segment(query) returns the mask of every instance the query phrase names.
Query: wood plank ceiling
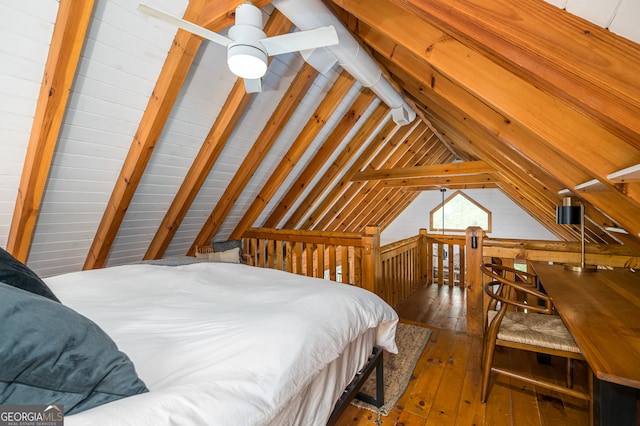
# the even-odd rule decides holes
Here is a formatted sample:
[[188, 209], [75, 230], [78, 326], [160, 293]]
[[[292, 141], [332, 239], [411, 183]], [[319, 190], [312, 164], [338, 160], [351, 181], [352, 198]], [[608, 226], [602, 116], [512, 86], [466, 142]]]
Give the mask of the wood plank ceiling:
[[[271, 93], [247, 94], [240, 78], [233, 85], [181, 181], [148, 240], [143, 257], [148, 260], [181, 250], [191, 254], [195, 247], [216, 239], [238, 238], [248, 226], [359, 232], [372, 223], [384, 228], [424, 190], [479, 188], [498, 188], [562, 240], [579, 239], [578, 228], [555, 225], [555, 208], [568, 193], [585, 203], [587, 237], [590, 242], [621, 244], [640, 252], [640, 190], [637, 174], [623, 172], [640, 164], [640, 46], [541, 0], [505, 1], [464, 0], [334, 0], [326, 4], [382, 67], [385, 75], [415, 109], [418, 119], [400, 128], [389, 119], [389, 109], [338, 66], [314, 108], [301, 109], [319, 77], [311, 66], [304, 64], [293, 75], [264, 125], [259, 130], [237, 169], [232, 171], [220, 194], [209, 202], [210, 210], [188, 241], [179, 241], [178, 232], [205, 189], [231, 139], [259, 99]], [[84, 0], [61, 0], [43, 84], [7, 248], [21, 259], [28, 257], [67, 100], [93, 5]], [[123, 237], [123, 223], [139, 186], [149, 172], [149, 162], [202, 48], [203, 39], [181, 30], [176, 33], [147, 104], [83, 262], [84, 269], [106, 266], [115, 241]], [[231, 25], [237, 0], [190, 0], [183, 17], [217, 32]], [[289, 32], [293, 25], [266, 1], [253, 2], [271, 13], [265, 29], [268, 35]], [[294, 134], [284, 131], [295, 114], [305, 115]], [[272, 150], [284, 136], [290, 143], [274, 155]], [[269, 167], [258, 184], [254, 181], [258, 170]]]

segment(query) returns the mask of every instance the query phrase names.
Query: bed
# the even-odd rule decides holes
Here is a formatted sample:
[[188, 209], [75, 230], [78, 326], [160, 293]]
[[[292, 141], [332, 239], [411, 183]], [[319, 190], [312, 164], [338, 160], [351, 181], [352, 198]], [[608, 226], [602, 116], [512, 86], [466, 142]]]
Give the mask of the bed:
[[397, 352], [394, 338], [398, 317], [390, 307], [374, 294], [353, 286], [240, 264], [217, 262], [198, 262], [193, 264], [173, 266], [150, 264], [128, 265], [67, 274], [49, 278], [45, 282], [62, 304], [95, 322], [130, 360], [146, 390], [65, 416], [67, 426], [92, 424], [109, 425], [325, 425], [345, 388], [368, 361], [374, 346], [393, 353]]

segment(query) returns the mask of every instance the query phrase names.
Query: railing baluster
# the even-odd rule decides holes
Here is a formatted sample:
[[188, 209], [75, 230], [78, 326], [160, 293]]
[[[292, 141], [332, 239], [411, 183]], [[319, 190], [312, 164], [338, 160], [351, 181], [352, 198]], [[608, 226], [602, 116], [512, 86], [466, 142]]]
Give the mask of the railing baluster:
[[316, 247], [317, 269], [317, 273], [315, 276], [320, 278], [324, 278], [325, 264], [324, 259], [325, 261], [325, 248], [324, 244], [317, 244]]
[[294, 243], [290, 242], [291, 241], [286, 241], [285, 244], [285, 271], [293, 273], [294, 269], [293, 268], [293, 254], [292, 247]]
[[337, 269], [336, 252], [336, 246], [331, 244], [328, 248], [328, 254], [329, 272], [330, 276], [328, 277], [332, 280], [337, 281], [337, 274], [336, 267]]

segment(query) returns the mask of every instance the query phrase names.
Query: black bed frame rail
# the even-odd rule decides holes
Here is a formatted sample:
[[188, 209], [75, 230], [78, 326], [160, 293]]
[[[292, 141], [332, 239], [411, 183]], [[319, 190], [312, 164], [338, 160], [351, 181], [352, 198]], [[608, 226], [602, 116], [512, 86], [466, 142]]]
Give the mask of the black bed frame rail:
[[[384, 404], [384, 385], [383, 360], [383, 351], [375, 346], [364, 368], [358, 372], [352, 381], [347, 387], [341, 397], [338, 401], [327, 423], [328, 426], [333, 426], [354, 397], [362, 401], [379, 408]], [[375, 398], [362, 392], [359, 392], [361, 388], [374, 369], [376, 370], [376, 396]]]

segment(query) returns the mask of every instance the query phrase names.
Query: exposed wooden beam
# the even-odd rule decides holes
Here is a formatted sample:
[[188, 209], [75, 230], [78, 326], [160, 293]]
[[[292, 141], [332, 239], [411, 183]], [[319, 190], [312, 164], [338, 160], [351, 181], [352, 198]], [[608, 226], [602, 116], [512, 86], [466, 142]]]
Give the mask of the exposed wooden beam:
[[489, 129], [482, 126], [462, 110], [436, 94], [436, 90], [428, 90], [418, 79], [419, 71], [416, 77], [405, 73], [397, 76], [406, 83], [405, 90], [417, 98], [416, 103], [420, 105], [428, 105], [424, 112], [437, 128], [443, 132], [458, 151], [464, 151], [477, 158], [481, 157], [495, 169], [500, 171], [496, 176], [500, 181], [500, 189], [517, 204], [534, 217], [543, 225], [560, 238], [574, 239], [565, 227], [558, 227], [555, 223], [554, 208], [561, 201], [556, 191], [563, 186], [538, 166], [504, 143]]
[[[391, 150], [400, 143], [400, 139], [395, 136], [399, 127], [391, 120], [389, 120], [362, 152], [341, 178], [338, 182], [334, 183], [328, 192], [324, 192], [320, 200], [314, 206], [302, 203], [292, 217], [303, 217], [306, 213], [308, 209], [313, 209], [300, 226], [296, 223], [291, 225], [292, 228], [313, 229], [319, 218], [323, 217], [328, 210], [347, 188], [350, 184], [351, 177], [372, 160], [379, 150]], [[412, 128], [416, 126], [417, 122], [408, 127]]]
[[294, 182], [273, 211], [263, 226], [268, 228], [272, 227], [276, 227], [303, 192], [331, 155], [344, 139], [348, 133], [359, 120], [373, 100], [375, 96], [369, 89], [364, 89], [356, 99], [343, 117], [307, 165]]
[[408, 149], [409, 145], [408, 138], [421, 123], [417, 121], [407, 126], [398, 127], [395, 123], [389, 122], [376, 138], [359, 157], [346, 173], [347, 178], [342, 178], [338, 184], [334, 185], [330, 192], [324, 195], [321, 202], [305, 220], [301, 228], [305, 229], [324, 230], [327, 225], [351, 200], [365, 183], [359, 182], [350, 182], [351, 176], [364, 167], [380, 168], [390, 155], [400, 150]]
[[[379, 215], [375, 223], [379, 225], [381, 229], [385, 229], [388, 225], [400, 215], [419, 194], [419, 192], [409, 190], [412, 188], [402, 188], [399, 190], [396, 188], [390, 189], [399, 194], [399, 198], [389, 203], [383, 213]], [[453, 158], [451, 155], [458, 156], [450, 148], [450, 144], [443, 144], [443, 146], [447, 148], [447, 151], [441, 150], [439, 154], [430, 155], [428, 158], [425, 158], [425, 164], [449, 163]], [[439, 137], [440, 142], [442, 143], [442, 141]]]
[[[332, 231], [346, 231], [350, 226], [362, 209], [367, 209], [368, 203], [372, 201], [379, 189], [374, 182], [366, 182], [360, 189], [353, 194], [349, 202], [341, 206], [339, 213], [333, 217], [327, 225], [325, 230]], [[386, 168], [393, 167], [403, 167], [424, 156], [429, 148], [429, 140], [433, 135], [424, 123], [420, 123], [414, 132], [411, 133], [407, 139], [407, 145], [408, 149], [401, 150], [397, 150], [383, 163], [382, 167]], [[350, 189], [352, 193], [356, 186], [353, 182]]]
[[[394, 219], [401, 211], [396, 208], [398, 205], [409, 199], [414, 199], [416, 195], [408, 192], [403, 188], [394, 187], [392, 188], [384, 186], [383, 182], [377, 182], [376, 186], [378, 190], [378, 195], [362, 209], [360, 214], [350, 226], [353, 229], [357, 229], [368, 224], [373, 224], [380, 226]], [[439, 139], [433, 135], [427, 140], [426, 147], [426, 154], [421, 157], [414, 157], [416, 166], [434, 165], [440, 163], [448, 163], [453, 160], [455, 154], [450, 151], [446, 145], [442, 143]]]
[[[109, 252], [156, 144], [201, 43], [202, 38], [180, 29], [177, 32], [137, 130], [96, 233], [82, 269], [91, 269], [103, 267], [107, 260]], [[206, 0], [190, 0], [183, 19], [193, 20], [199, 16]]]
[[[373, 12], [366, 3], [358, 4], [357, 11], [362, 18], [363, 10], [367, 12], [365, 18], [384, 30], [387, 36], [362, 22], [358, 25], [360, 35], [373, 48], [386, 57], [406, 73], [410, 73], [423, 82], [422, 90], [436, 92], [480, 122], [498, 137], [558, 177], [568, 188], [595, 177], [606, 180], [607, 170], [623, 167], [628, 164], [635, 164], [640, 152], [605, 129], [592, 122], [588, 124], [591, 130], [582, 127], [586, 122], [578, 112], [536, 88], [493, 64], [441, 32], [431, 34], [428, 23], [414, 22], [415, 16], [403, 14], [398, 8], [386, 10], [386, 0], [380, 0]], [[623, 227], [638, 236], [640, 225], [632, 216], [638, 216], [638, 204], [612, 187], [607, 193], [589, 194], [590, 203], [624, 223]], [[549, 125], [559, 120], [564, 124], [551, 129]], [[406, 34], [413, 27], [420, 28], [420, 33]], [[393, 20], [378, 21], [381, 16], [394, 16]], [[608, 157], [603, 164], [591, 159]], [[464, 58], [465, 63], [459, 63], [456, 58]], [[520, 99], [528, 99], [525, 104]], [[609, 151], [617, 152], [609, 156]]]
[[40, 90], [18, 192], [7, 242], [7, 251], [20, 261], [26, 263], [50, 167], [67, 103], [94, 4], [94, 0], [60, 0], [58, 11]]
[[500, 171], [497, 175], [501, 181], [500, 189], [518, 205], [534, 217], [551, 232], [560, 238], [567, 239], [576, 239], [573, 230], [567, 227], [560, 227], [555, 224], [555, 206], [562, 202], [556, 191], [563, 185], [521, 154], [494, 137], [492, 133], [470, 118], [464, 113], [437, 96], [435, 93], [416, 90], [415, 94], [426, 97], [430, 108], [425, 112], [430, 118], [456, 145], [481, 157], [496, 169]]
[[[360, 2], [354, 10], [364, 22], [359, 26], [361, 34], [374, 45], [382, 34], [408, 50], [414, 61], [419, 58], [479, 99], [493, 110], [503, 114], [509, 123], [517, 123], [536, 135], [553, 149], [556, 156], [561, 155], [594, 175], [590, 177], [606, 180], [606, 176], [613, 170], [640, 162], [640, 152], [632, 141], [622, 138], [572, 106], [568, 105], [535, 85], [504, 68], [443, 32], [427, 21], [399, 7], [391, 0], [382, 0], [374, 3]], [[393, 60], [397, 57], [397, 50], [384, 52]], [[436, 88], [440, 81], [425, 82]], [[339, 0], [337, 4], [348, 3], [356, 0]], [[598, 157], [597, 163], [591, 160]]]
[[[407, 89], [412, 95], [420, 97], [422, 102], [430, 106], [425, 112], [439, 127], [458, 148], [469, 152], [475, 156], [482, 157], [494, 170], [498, 170], [501, 177], [506, 175], [515, 176], [526, 186], [535, 185], [540, 191], [534, 199], [539, 200], [551, 200], [554, 204], [558, 199], [557, 190], [562, 187], [562, 183], [556, 179], [552, 178], [550, 174], [519, 152], [513, 149], [507, 142], [512, 138], [524, 138], [532, 143], [536, 143], [537, 139], [532, 137], [520, 129], [497, 133], [494, 126], [498, 126], [504, 119], [498, 115], [493, 117], [480, 108], [482, 104], [474, 102], [472, 97], [464, 100], [472, 102], [470, 108], [465, 111], [458, 105], [453, 105], [448, 98], [459, 94], [453, 89], [449, 95], [447, 86], [444, 92], [425, 90], [423, 84], [408, 74], [403, 74], [403, 78], [409, 80], [411, 85]], [[581, 177], [584, 173], [576, 172]]]
[[[465, 161], [473, 161], [474, 159], [470, 158], [465, 152], [461, 152], [456, 146], [451, 144], [451, 141], [440, 132], [431, 122], [422, 111], [420, 107], [414, 103], [413, 99], [405, 97], [405, 101], [413, 108], [417, 115], [429, 128], [434, 134], [450, 151], [457, 159], [461, 159]], [[390, 77], [393, 79], [393, 76]]]
[[[400, 188], [386, 188], [378, 182], [366, 182], [363, 192], [357, 195], [349, 206], [340, 213], [341, 221], [335, 221], [329, 225], [335, 227], [335, 230], [342, 231], [348, 229], [352, 229], [356, 232], [360, 232], [362, 228], [372, 224], [378, 226], [383, 217], [385, 217], [389, 209], [401, 198], [404, 193], [404, 189]], [[400, 160], [400, 162], [410, 162], [424, 160], [429, 152], [433, 152], [434, 148], [440, 152], [446, 151], [448, 156], [452, 154], [441, 143], [434, 144], [435, 136], [428, 130], [416, 140], [412, 150], [407, 152]]]
[[[519, 153], [504, 145], [487, 135], [482, 136], [483, 130], [467, 119], [457, 118], [452, 114], [452, 108], [439, 110], [432, 101], [429, 114], [447, 114], [441, 119], [431, 117], [441, 128], [446, 129], [448, 135], [455, 138], [457, 144], [469, 143], [470, 148], [500, 170], [499, 175], [502, 181], [499, 185], [500, 189], [516, 204], [533, 216], [542, 225], [559, 238], [566, 240], [574, 240], [579, 239], [579, 231], [566, 226], [560, 226], [555, 223], [555, 206], [561, 204], [561, 198], [558, 194], [558, 188], [562, 187], [558, 181], [530, 162]], [[594, 227], [589, 234], [594, 235], [593, 241], [616, 243], [601, 227]], [[596, 223], [607, 223], [608, 219], [595, 209], [587, 209]], [[453, 130], [450, 126], [457, 126], [458, 130]], [[459, 131], [465, 135], [456, 135]], [[633, 240], [628, 243], [633, 245]]]
[[[329, 224], [335, 218], [344, 210], [361, 191], [366, 182], [351, 182], [350, 179], [335, 186], [330, 193], [326, 195], [319, 206], [315, 208], [312, 214], [307, 219], [305, 223], [313, 223], [313, 230], [326, 231]], [[424, 123], [417, 121], [407, 126], [396, 128], [396, 130], [390, 138], [385, 137], [385, 142], [380, 149], [373, 152], [369, 155], [361, 156], [352, 168], [359, 170], [365, 167], [377, 169], [384, 166], [386, 161], [390, 158], [396, 156], [410, 148], [414, 141], [410, 136], [415, 132], [424, 132]], [[304, 225], [302, 229], [308, 229]]]
[[288, 89], [255, 142], [253, 146], [241, 164], [197, 236], [187, 254], [191, 255], [195, 253], [196, 246], [208, 244], [215, 235], [247, 185], [275, 142], [313, 83], [319, 73], [307, 63], [303, 63], [302, 67]]
[[[159, 227], [145, 254], [144, 259], [156, 259], [163, 255], [196, 197], [237, 123], [244, 113], [253, 94], [247, 94], [243, 80], [239, 78], [235, 83], [213, 125], [203, 143]], [[292, 24], [281, 13], [274, 13], [265, 26], [265, 32], [270, 35], [280, 34], [289, 30]]]
[[379, 227], [381, 231], [384, 231], [413, 201], [419, 196], [420, 192], [402, 191], [400, 199], [389, 204], [391, 207], [379, 218], [377, 222]]
[[[482, 184], [449, 184], [445, 187], [450, 190], [455, 190], [478, 189], [486, 189], [493, 188], [491, 189], [499, 188], [497, 183], [484, 183]], [[434, 190], [438, 190], [444, 186], [441, 185], [430, 185], [426, 186], [417, 186], [403, 187], [404, 192], [418, 192]]]
[[[429, 95], [423, 101], [430, 106], [427, 113], [432, 121], [461, 149], [470, 150], [473, 154], [483, 158], [498, 170], [503, 181], [500, 187], [506, 195], [528, 212], [550, 231], [561, 239], [574, 240], [579, 238], [579, 233], [570, 227], [558, 226], [555, 222], [555, 206], [562, 202], [558, 192], [562, 184], [520, 153], [492, 136], [490, 132], [472, 120], [463, 112], [458, 110], [432, 92], [416, 89], [414, 94], [421, 96]], [[603, 230], [611, 221], [597, 209], [587, 209], [595, 222], [602, 225], [589, 231], [594, 236], [593, 241], [618, 242]], [[628, 238], [623, 242], [631, 247], [636, 244], [633, 238]], [[410, 80], [410, 76], [405, 76], [405, 80]]]
[[[377, 199], [374, 199], [372, 207], [367, 215], [362, 215], [356, 220], [356, 224], [364, 225], [366, 223], [373, 223], [379, 226], [385, 221], [391, 220], [392, 215], [396, 215], [401, 212], [394, 208], [403, 200], [409, 198], [414, 198], [416, 194], [411, 194], [403, 188], [395, 187], [386, 187], [383, 182], [379, 182], [375, 185], [378, 189], [378, 194]], [[450, 151], [447, 145], [443, 144], [433, 133], [427, 140], [426, 147], [426, 155], [419, 157], [415, 157], [415, 165], [419, 166], [434, 165], [440, 163], [450, 163], [454, 158], [455, 154]]]
[[237, 79], [221, 110], [193, 162], [160, 225], [144, 256], [144, 260], [160, 258], [165, 252], [192, 204], [212, 168], [223, 149], [236, 124], [244, 112], [252, 96], [247, 93], [242, 79]]
[[332, 86], [291, 146], [267, 181], [230, 236], [229, 239], [239, 239], [246, 229], [250, 228], [266, 206], [324, 126], [355, 82], [354, 78], [345, 71], [342, 71]]
[[472, 175], [424, 177], [422, 178], [398, 179], [385, 180], [381, 183], [387, 187], [401, 187], [424, 186], [429, 186], [434, 185], [442, 187], [446, 187], [449, 185], [480, 184], [497, 182], [495, 175], [491, 173], [480, 173]]
[[384, 217], [391, 213], [395, 206], [405, 198], [406, 194], [403, 190], [396, 190], [394, 191], [384, 191], [378, 194], [373, 205], [365, 211], [351, 224], [350, 228], [361, 230], [363, 226], [366, 227], [365, 223], [374, 224], [382, 229], [379, 225], [384, 222]]
[[287, 220], [283, 227], [286, 229], [295, 229], [296, 226], [302, 219], [322, 197], [330, 188], [332, 183], [335, 178], [353, 158], [357, 154], [385, 117], [389, 118], [389, 107], [382, 103], [379, 104], [363, 125], [353, 137], [349, 143], [334, 161], [331, 166], [315, 184], [313, 188], [308, 192], [303, 201], [299, 203], [298, 207]]
[[492, 173], [496, 170], [483, 161], [471, 161], [469, 162], [462, 162], [443, 164], [435, 164], [424, 166], [418, 166], [403, 168], [372, 170], [363, 171], [355, 175], [352, 179], [353, 181], [368, 180], [392, 180], [429, 177], [464, 176]]
[[[395, 4], [418, 15], [448, 32], [471, 47], [480, 51], [513, 73], [533, 82], [537, 86], [568, 103], [577, 109], [582, 110], [613, 132], [640, 148], [640, 80], [637, 75], [640, 68], [640, 46], [615, 34], [608, 30], [569, 13], [548, 3], [535, 0], [520, 1], [516, 4], [505, 0], [484, 1], [474, 0], [459, 2], [448, 0], [394, 0]], [[496, 20], [496, 15], [509, 18]]]

